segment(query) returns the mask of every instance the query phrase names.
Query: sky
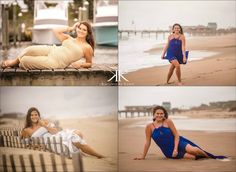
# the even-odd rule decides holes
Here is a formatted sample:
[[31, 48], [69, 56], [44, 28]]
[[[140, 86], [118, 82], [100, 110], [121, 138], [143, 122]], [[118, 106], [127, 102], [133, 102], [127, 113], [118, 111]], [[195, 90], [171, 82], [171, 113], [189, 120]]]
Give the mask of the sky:
[[202, 103], [207, 104], [210, 102], [236, 100], [236, 87], [227, 87], [223, 86], [217, 87], [212, 86], [210, 87], [119, 87], [119, 110], [123, 110], [124, 106], [131, 105], [161, 105], [165, 101], [170, 101], [172, 106], [172, 107], [176, 107], [187, 108], [201, 105]]
[[41, 113], [43, 117], [47, 117], [56, 116], [59, 118], [83, 116], [94, 115], [106, 115], [113, 114], [117, 112], [117, 87], [62, 87], [56, 86], [58, 87], [0, 87], [0, 106], [2, 113], [14, 112], [18, 112], [26, 114], [28, 108], [33, 107], [37, 107]]
[[169, 27], [175, 23], [179, 23], [185, 26], [200, 25], [204, 25], [206, 26], [208, 22], [217, 22], [218, 28], [236, 27], [236, 0], [224, 1], [217, 0], [215, 1], [211, 0], [201, 1], [155, 1], [151, 1], [119, 0], [119, 29], [154, 29], [169, 29]]

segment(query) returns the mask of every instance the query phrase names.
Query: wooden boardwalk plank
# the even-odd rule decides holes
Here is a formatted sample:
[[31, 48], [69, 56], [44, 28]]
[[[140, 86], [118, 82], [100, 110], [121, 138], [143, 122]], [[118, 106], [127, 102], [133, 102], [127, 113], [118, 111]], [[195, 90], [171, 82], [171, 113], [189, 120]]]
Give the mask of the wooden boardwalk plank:
[[[42, 70], [23, 70], [19, 68], [13, 69], [6, 69], [0, 72], [1, 81], [0, 86], [28, 86], [32, 85], [41, 86], [80, 86], [78, 85], [85, 86], [83, 85], [92, 86], [97, 86], [102, 84], [100, 83], [105, 83], [115, 74], [115, 70], [117, 70], [117, 64], [93, 64], [92, 68], [84, 68], [76, 69], [72, 68], [58, 69], [50, 70], [52, 69]], [[115, 83], [114, 79], [111, 83]]]

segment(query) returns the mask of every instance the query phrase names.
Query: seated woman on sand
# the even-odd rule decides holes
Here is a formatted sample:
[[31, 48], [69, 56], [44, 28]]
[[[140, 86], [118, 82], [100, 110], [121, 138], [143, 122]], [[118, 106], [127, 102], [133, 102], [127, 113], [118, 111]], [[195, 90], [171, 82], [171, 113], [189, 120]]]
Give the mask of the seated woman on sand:
[[198, 146], [187, 139], [181, 136], [179, 136], [178, 132], [176, 129], [174, 124], [171, 119], [168, 119], [168, 114], [166, 110], [162, 106], [158, 106], [153, 109], [153, 122], [148, 124], [145, 129], [146, 135], [146, 141], [143, 152], [142, 156], [134, 158], [136, 160], [141, 160], [145, 159], [147, 153], [151, 143], [151, 137], [160, 148], [164, 155], [168, 158], [179, 159], [183, 158], [190, 159], [210, 158], [217, 159], [223, 159], [227, 157], [223, 156], [216, 156], [209, 153], [202, 149]]
[[[73, 27], [68, 27], [58, 28], [53, 30], [56, 37], [62, 42], [61, 46], [36, 45], [30, 46], [24, 49], [20, 55], [16, 58], [12, 60], [7, 60], [2, 62], [1, 65], [2, 68], [12, 67], [16, 67], [18, 66], [23, 69], [27, 70], [28, 69], [63, 69], [69, 66], [76, 68], [90, 68], [92, 65], [92, 58], [94, 54], [94, 39], [91, 26], [88, 22], [81, 22], [79, 23], [75, 23]], [[64, 33], [72, 30], [76, 30], [77, 36], [76, 38], [73, 38], [69, 35]], [[85, 62], [83, 63], [79, 61], [81, 58], [85, 58]]]
[[82, 134], [79, 130], [73, 129], [69, 130], [69, 129], [59, 131], [54, 127], [52, 123], [49, 123], [48, 121], [40, 119], [40, 113], [37, 108], [33, 107], [29, 109], [27, 113], [25, 126], [23, 130], [22, 129], [22, 133], [21, 137], [23, 138], [36, 137], [45, 137], [43, 138], [50, 137], [62, 137], [62, 143], [66, 146], [67, 146], [71, 154], [72, 153], [77, 152], [80, 150], [85, 153], [94, 156], [98, 158], [105, 158], [104, 156], [98, 153], [89, 146], [85, 141]]

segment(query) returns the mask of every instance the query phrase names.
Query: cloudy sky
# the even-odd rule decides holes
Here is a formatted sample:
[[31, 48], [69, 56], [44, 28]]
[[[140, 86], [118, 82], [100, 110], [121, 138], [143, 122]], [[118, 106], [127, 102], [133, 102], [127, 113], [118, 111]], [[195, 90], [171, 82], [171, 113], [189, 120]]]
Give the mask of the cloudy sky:
[[197, 106], [203, 103], [215, 102], [216, 101], [221, 101], [236, 100], [236, 87], [223, 87], [225, 86], [218, 87], [214, 87], [209, 87], [119, 87], [119, 108], [120, 110], [124, 109], [124, 106], [131, 105], [150, 105], [157, 104], [161, 105], [163, 101], [170, 101], [173, 107], [183, 107], [188, 108], [193, 106]]
[[62, 117], [73, 117], [91, 115], [103, 115], [112, 114], [116, 113], [117, 109], [117, 95], [118, 95], [116, 87], [0, 87], [0, 108], [2, 113], [11, 112], [17, 112], [26, 113], [29, 107], [33, 106], [38, 108], [41, 113], [44, 117], [55, 116]]
[[183, 25], [207, 25], [208, 22], [217, 22], [219, 28], [236, 27], [236, 0], [224, 1], [217, 0], [195, 1], [168, 1], [153, 1], [119, 0], [119, 29], [158, 29], [168, 29], [169, 26], [177, 22]]

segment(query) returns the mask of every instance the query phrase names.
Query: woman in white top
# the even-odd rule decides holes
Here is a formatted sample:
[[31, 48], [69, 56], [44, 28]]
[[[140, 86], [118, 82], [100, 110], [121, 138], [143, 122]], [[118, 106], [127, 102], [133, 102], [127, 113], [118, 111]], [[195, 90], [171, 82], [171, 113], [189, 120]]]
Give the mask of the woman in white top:
[[40, 113], [37, 108], [33, 107], [29, 109], [27, 113], [25, 126], [23, 130], [22, 131], [22, 138], [37, 137], [43, 137], [45, 138], [50, 137], [48, 138], [57, 137], [62, 137], [62, 143], [66, 146], [67, 146], [71, 154], [72, 153], [77, 152], [80, 150], [83, 152], [96, 157], [99, 158], [104, 158], [106, 157], [98, 153], [89, 146], [85, 141], [82, 134], [79, 130], [74, 129], [70, 130], [69, 129], [58, 131], [56, 127], [47, 121], [40, 118]]

